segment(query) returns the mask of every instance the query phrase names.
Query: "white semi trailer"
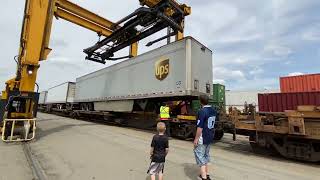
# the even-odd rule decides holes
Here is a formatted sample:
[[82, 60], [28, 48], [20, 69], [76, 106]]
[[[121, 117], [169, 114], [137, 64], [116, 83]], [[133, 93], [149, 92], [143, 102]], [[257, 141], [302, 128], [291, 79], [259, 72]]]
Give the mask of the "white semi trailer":
[[195, 98], [201, 94], [212, 95], [212, 84], [213, 80], [212, 73], [212, 51], [191, 37], [188, 37], [184, 39], [156, 49], [131, 59], [108, 67], [76, 79], [75, 102], [80, 103], [82, 109], [90, 110], [103, 111], [129, 112], [133, 111], [135, 105], [139, 106], [143, 111], [146, 107], [146, 102], [142, 100], [155, 99], [162, 101], [167, 101], [173, 98], [176, 99]]
[[47, 91], [45, 103], [47, 107], [48, 112], [49, 111], [53, 108], [58, 109], [72, 109], [73, 103], [74, 105], [75, 89], [75, 83], [73, 82], [67, 82], [60, 84], [51, 88]]
[[46, 103], [47, 95], [48, 91], [42, 91], [41, 93], [40, 91], [39, 98], [38, 105], [44, 105]]

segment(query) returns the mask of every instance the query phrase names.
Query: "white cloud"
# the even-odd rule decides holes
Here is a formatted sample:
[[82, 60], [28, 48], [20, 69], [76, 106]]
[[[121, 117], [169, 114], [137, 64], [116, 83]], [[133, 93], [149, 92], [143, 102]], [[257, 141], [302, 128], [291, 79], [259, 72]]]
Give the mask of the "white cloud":
[[292, 61], [287, 61], [285, 62], [284, 63], [284, 64], [289, 65], [293, 64], [292, 63]]
[[[210, 43], [214, 41], [218, 37], [216, 33], [212, 33], [218, 31], [222, 28], [227, 27], [233, 22], [237, 20], [238, 13], [238, 8], [234, 4], [220, 1], [208, 1], [205, 3], [190, 2], [192, 9], [192, 15], [186, 19], [186, 25], [187, 29], [186, 30], [188, 34], [191, 34], [196, 37], [209, 37], [211, 38], [204, 39], [205, 43]], [[221, 16], [216, 16], [217, 13]], [[206, 28], [199, 28], [204, 26]]]
[[276, 45], [269, 45], [265, 47], [264, 50], [267, 53], [269, 53], [274, 56], [282, 57], [290, 55], [292, 52], [293, 51], [289, 48], [284, 46]]
[[250, 73], [248, 74], [253, 75], [258, 75], [264, 73], [264, 70], [260, 67], [256, 67], [248, 72]]
[[224, 84], [222, 85], [226, 84], [226, 81], [222, 79], [214, 79], [213, 82], [215, 84]]
[[245, 77], [244, 73], [242, 71], [238, 70], [232, 70], [222, 67], [215, 67], [213, 68], [214, 74], [214, 79], [233, 80], [231, 79], [244, 79]]
[[257, 18], [256, 16], [252, 16], [245, 19], [236, 19], [239, 21], [240, 20], [241, 23], [239, 27], [229, 28], [223, 28], [222, 31], [227, 34], [224, 35], [226, 36], [217, 36], [216, 42], [219, 43], [244, 43], [256, 41], [261, 40], [264, 36], [263, 32], [259, 31], [259, 23], [257, 22]]
[[67, 63], [73, 60], [69, 59], [71, 58], [60, 56], [54, 56], [50, 58], [49, 59], [48, 61], [56, 62], [63, 63]]
[[302, 39], [308, 41], [320, 41], [320, 24], [316, 25], [315, 25], [311, 28], [305, 31], [302, 35]]
[[[210, 43], [208, 44], [217, 43], [238, 43], [243, 42], [254, 41], [262, 38], [263, 34], [257, 29], [258, 25], [258, 21], [256, 16], [252, 15], [248, 17], [243, 17], [241, 13], [244, 13], [238, 8], [236, 3], [228, 1], [220, 2], [222, 1], [211, 1], [200, 5], [196, 5], [193, 9], [193, 13], [187, 22], [192, 21], [192, 25], [185, 25], [190, 29], [186, 29], [187, 33], [192, 33], [193, 36], [198, 37], [211, 37], [209, 38], [204, 38], [205, 43]], [[198, 28], [204, 25], [205, 25], [205, 28]], [[219, 16], [216, 15], [219, 14]]]
[[318, 32], [312, 31], [314, 32], [310, 31], [308, 33], [307, 31], [304, 35], [303, 33], [303, 38], [304, 40], [313, 41], [320, 41], [320, 32]]
[[234, 63], [239, 64], [245, 64], [249, 61], [247, 59], [241, 58], [236, 58], [234, 61]]
[[304, 73], [300, 72], [291, 72], [293, 73], [289, 73], [288, 76], [295, 76], [304, 75]]
[[229, 85], [228, 89], [235, 90], [233, 89], [240, 90], [257, 90], [274, 89], [278, 89], [278, 83], [275, 84], [275, 82], [279, 82], [277, 78], [257, 78], [255, 79], [245, 79], [239, 80], [230, 85]]
[[225, 67], [230, 65], [247, 66], [252, 65], [250, 66], [255, 66], [259, 65], [263, 63], [263, 61], [261, 61], [262, 57], [262, 54], [259, 54], [254, 51], [244, 50], [239, 50], [233, 49], [235, 50], [229, 50], [225, 51], [223, 50], [215, 52], [214, 53], [213, 55], [214, 63], [215, 66], [225, 66]]

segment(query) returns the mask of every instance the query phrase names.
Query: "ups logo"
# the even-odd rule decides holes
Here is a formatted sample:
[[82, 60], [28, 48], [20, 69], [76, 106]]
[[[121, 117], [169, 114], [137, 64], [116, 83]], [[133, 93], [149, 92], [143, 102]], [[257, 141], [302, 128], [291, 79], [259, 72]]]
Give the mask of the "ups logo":
[[163, 59], [165, 60], [160, 60], [156, 62], [155, 67], [155, 75], [157, 79], [161, 81], [162, 80], [163, 80], [168, 76], [169, 72], [170, 65], [169, 64], [169, 59]]

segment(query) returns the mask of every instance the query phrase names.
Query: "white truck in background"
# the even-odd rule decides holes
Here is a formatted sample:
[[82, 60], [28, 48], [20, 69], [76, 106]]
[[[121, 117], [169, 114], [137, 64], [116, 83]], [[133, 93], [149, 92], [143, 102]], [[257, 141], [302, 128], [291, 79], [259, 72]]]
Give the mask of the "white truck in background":
[[62, 110], [63, 109], [72, 109], [73, 103], [74, 105], [75, 89], [75, 83], [73, 82], [67, 82], [63, 83], [48, 89], [48, 91], [41, 92], [40, 94], [40, 98], [42, 93], [44, 97], [45, 92], [46, 92], [46, 98], [45, 103], [47, 111], [51, 111], [53, 108], [56, 109]]

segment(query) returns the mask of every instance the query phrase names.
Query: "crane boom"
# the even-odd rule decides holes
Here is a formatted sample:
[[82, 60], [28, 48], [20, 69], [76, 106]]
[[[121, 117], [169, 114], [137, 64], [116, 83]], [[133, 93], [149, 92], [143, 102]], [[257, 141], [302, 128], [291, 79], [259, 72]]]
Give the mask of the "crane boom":
[[[24, 141], [34, 139], [35, 124], [35, 120], [37, 113], [37, 105], [39, 97], [39, 93], [35, 92], [36, 79], [40, 61], [46, 60], [52, 49], [49, 46], [52, 24], [54, 17], [63, 19], [92, 31], [105, 38], [93, 46], [83, 51], [88, 54], [87, 59], [102, 63], [113, 58], [113, 53], [130, 45], [130, 51], [128, 57], [132, 57], [137, 55], [138, 41], [155, 33], [167, 27], [173, 29], [173, 35], [171, 32], [170, 36], [175, 35], [179, 39], [183, 38], [184, 17], [191, 13], [191, 8], [184, 4], [180, 4], [173, 0], [139, 0], [143, 7], [116, 23], [115, 23], [100, 16], [67, 0], [26, 0], [22, 27], [20, 41], [19, 53], [16, 57], [17, 67], [16, 76], [6, 82], [6, 89], [2, 92], [2, 96], [0, 102], [0, 125], [2, 133], [2, 140], [7, 141], [11, 141], [16, 127], [24, 127], [26, 132], [34, 132], [30, 139], [27, 133], [19, 140]], [[144, 30], [137, 30], [137, 26], [143, 26]], [[162, 38], [152, 42], [158, 42]], [[102, 47], [105, 50], [101, 51]]]

